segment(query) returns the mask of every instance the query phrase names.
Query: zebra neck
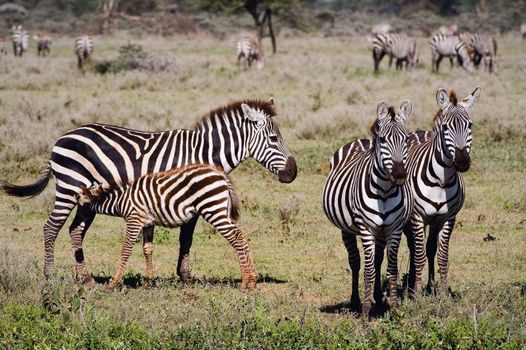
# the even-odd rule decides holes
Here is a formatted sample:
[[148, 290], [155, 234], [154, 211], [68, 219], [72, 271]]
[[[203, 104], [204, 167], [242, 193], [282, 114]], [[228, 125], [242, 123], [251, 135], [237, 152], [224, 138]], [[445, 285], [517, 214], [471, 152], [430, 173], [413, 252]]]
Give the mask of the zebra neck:
[[124, 196], [123, 195], [124, 192], [120, 189], [118, 189], [105, 193], [102, 198], [90, 204], [90, 206], [93, 211], [99, 214], [114, 216], [122, 216], [122, 204]]
[[436, 179], [439, 184], [444, 185], [450, 183], [451, 181], [455, 181], [455, 177], [457, 173], [453, 166], [453, 159], [447, 155], [447, 151], [444, 146], [441, 136], [439, 132], [435, 131], [434, 139], [431, 145], [430, 151], [432, 156], [430, 158], [430, 164], [428, 164], [427, 168], [431, 175]]
[[233, 170], [249, 156], [248, 147], [248, 143], [251, 138], [251, 132], [247, 127], [247, 123], [242, 123], [238, 117], [232, 116], [226, 116], [220, 117], [216, 115], [205, 120], [196, 128], [197, 139], [196, 146], [199, 162], [211, 164], [221, 168], [227, 173]]
[[369, 188], [371, 192], [378, 196], [384, 197], [384, 198], [389, 196], [395, 188], [395, 187], [389, 179], [387, 174], [384, 169], [380, 166], [378, 158], [373, 153], [370, 158], [370, 165], [365, 167], [366, 174], [366, 184]]

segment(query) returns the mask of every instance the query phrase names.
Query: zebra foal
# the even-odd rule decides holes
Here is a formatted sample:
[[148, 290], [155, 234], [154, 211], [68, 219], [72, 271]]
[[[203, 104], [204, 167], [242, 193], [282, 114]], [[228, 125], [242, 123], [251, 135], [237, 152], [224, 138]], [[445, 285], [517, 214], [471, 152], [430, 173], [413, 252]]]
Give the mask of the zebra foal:
[[13, 50], [15, 57], [22, 57], [28, 47], [29, 41], [29, 36], [28, 32], [23, 29], [22, 25], [17, 25], [12, 27], [12, 38]]
[[245, 70], [247, 67], [247, 62], [249, 67], [251, 67], [253, 61], [256, 61], [256, 65], [258, 69], [262, 69], [265, 65], [265, 61], [264, 57], [263, 50], [260, 40], [246, 37], [239, 40], [236, 45], [237, 49], [237, 65], [239, 66], [241, 60], [243, 59], [243, 63]]
[[75, 43], [74, 52], [77, 57], [78, 69], [84, 73], [90, 68], [91, 62], [91, 56], [93, 52], [93, 41], [91, 37], [87, 35], [84, 35], [76, 38]]
[[412, 207], [412, 195], [406, 183], [407, 133], [405, 126], [406, 118], [410, 115], [412, 108], [410, 101], [406, 101], [401, 104], [399, 113], [395, 113], [393, 109], [382, 102], [377, 106], [377, 119], [371, 128], [372, 140], [358, 140], [345, 145], [334, 154], [330, 161], [330, 171], [322, 195], [323, 208], [330, 221], [341, 230], [343, 242], [348, 252], [349, 263], [352, 271], [352, 286], [351, 303], [354, 310], [359, 309], [360, 303], [358, 287], [360, 260], [356, 237], [360, 237], [363, 245], [365, 262], [365, 273], [364, 277], [365, 291], [362, 313], [367, 316], [371, 308], [372, 296], [372, 287], [374, 282], [374, 298], [377, 304], [382, 303], [382, 293], [380, 283], [380, 270], [386, 245], [388, 250], [387, 278], [389, 282], [389, 299], [392, 307], [398, 306], [397, 289], [398, 268], [397, 263], [398, 250], [403, 227], [409, 218]]
[[144, 233], [143, 253], [146, 259], [146, 286], [152, 285], [153, 273], [152, 259], [153, 249], [153, 233], [154, 225], [166, 227], [178, 227], [198, 215], [202, 217], [230, 242], [238, 256], [242, 278], [240, 289], [254, 289], [256, 285], [256, 273], [249, 250], [247, 240], [236, 224], [239, 217], [239, 202], [233, 190], [232, 184], [223, 172], [209, 165], [196, 164], [174, 169], [164, 172], [145, 175], [122, 187], [116, 185], [106, 189], [96, 185], [89, 188], [83, 188], [83, 192], [79, 196], [79, 211], [88, 208], [90, 212], [122, 217], [126, 220], [126, 232], [121, 251], [121, 257], [117, 271], [106, 289], [113, 290], [120, 282], [133, 247], [140, 233]]
[[[462, 101], [458, 101], [454, 91], [449, 94], [442, 88], [437, 91], [436, 98], [439, 109], [434, 118], [434, 126], [431, 132], [419, 131], [409, 135], [409, 152], [407, 165], [408, 173], [408, 182], [415, 199], [410, 221], [404, 228], [404, 232], [407, 237], [410, 254], [410, 265], [408, 286], [411, 293], [418, 292], [421, 288], [422, 271], [425, 264], [426, 253], [428, 258], [429, 278], [428, 289], [434, 288], [434, 262], [438, 247], [438, 263], [442, 289], [447, 289], [449, 242], [457, 214], [463, 206], [465, 195], [465, 188], [461, 173], [469, 169], [471, 161], [470, 156], [472, 137], [471, 131], [472, 123], [469, 112], [481, 94], [478, 87]], [[425, 229], [429, 225], [429, 232], [425, 249]]]

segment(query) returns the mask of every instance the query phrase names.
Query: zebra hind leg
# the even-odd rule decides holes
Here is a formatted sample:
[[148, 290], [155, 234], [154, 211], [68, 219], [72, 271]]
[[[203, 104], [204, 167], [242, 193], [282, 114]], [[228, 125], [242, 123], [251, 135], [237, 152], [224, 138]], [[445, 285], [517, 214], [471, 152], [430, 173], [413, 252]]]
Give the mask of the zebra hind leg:
[[69, 228], [71, 241], [75, 263], [75, 278], [77, 282], [89, 286], [94, 285], [95, 283], [94, 279], [88, 271], [86, 267], [82, 245], [86, 233], [94, 219], [96, 214], [92, 211], [83, 207], [78, 207], [78, 208], [73, 221]]
[[153, 252], [153, 244], [154, 226], [148, 226], [143, 228], [143, 252], [145, 257], [146, 263], [146, 275], [144, 285], [145, 288], [149, 288], [152, 287], [154, 274], [153, 273], [153, 262], [152, 258]]
[[190, 261], [190, 249], [192, 244], [193, 236], [196, 224], [198, 220], [198, 216], [196, 214], [189, 222], [184, 224], [181, 226], [180, 235], [179, 242], [180, 240], [180, 248], [177, 267], [177, 274], [181, 279], [183, 283], [187, 283], [191, 280]]
[[348, 259], [352, 274], [351, 308], [352, 311], [359, 312], [361, 304], [359, 293], [359, 282], [360, 260], [360, 255], [357, 244], [356, 235], [352, 233], [348, 232], [342, 231], [342, 239], [347, 250], [348, 254]]

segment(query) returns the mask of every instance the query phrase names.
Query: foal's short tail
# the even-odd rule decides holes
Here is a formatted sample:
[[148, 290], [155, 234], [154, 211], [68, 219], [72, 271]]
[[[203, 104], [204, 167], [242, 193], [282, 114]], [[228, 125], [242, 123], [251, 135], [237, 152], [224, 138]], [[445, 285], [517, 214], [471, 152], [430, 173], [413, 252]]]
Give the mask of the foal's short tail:
[[48, 162], [47, 166], [42, 175], [41, 178], [34, 183], [29, 185], [17, 185], [11, 184], [0, 180], [0, 188], [8, 195], [18, 197], [25, 197], [32, 198], [40, 194], [45, 188], [52, 174], [52, 170], [50, 165]]
[[225, 175], [227, 182], [229, 190], [230, 198], [230, 204], [229, 213], [230, 219], [231, 219], [235, 222], [239, 221], [240, 215], [239, 209], [240, 207], [240, 202], [239, 198], [235, 192], [232, 184], [228, 177], [228, 176]]

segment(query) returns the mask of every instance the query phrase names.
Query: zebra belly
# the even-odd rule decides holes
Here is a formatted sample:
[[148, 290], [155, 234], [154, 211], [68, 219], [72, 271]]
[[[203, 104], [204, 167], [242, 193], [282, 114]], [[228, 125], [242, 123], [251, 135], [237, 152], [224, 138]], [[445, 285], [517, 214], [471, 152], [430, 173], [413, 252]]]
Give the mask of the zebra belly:
[[415, 203], [418, 210], [421, 215], [427, 217], [433, 217], [455, 214], [458, 212], [459, 206], [458, 186], [448, 188], [434, 187], [425, 187], [423, 191], [416, 197]]

